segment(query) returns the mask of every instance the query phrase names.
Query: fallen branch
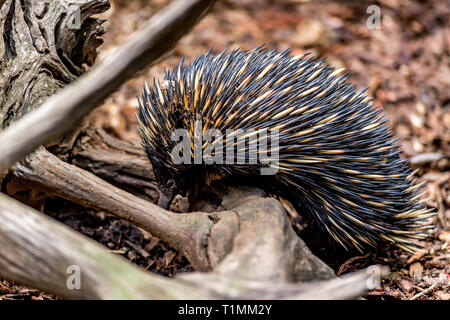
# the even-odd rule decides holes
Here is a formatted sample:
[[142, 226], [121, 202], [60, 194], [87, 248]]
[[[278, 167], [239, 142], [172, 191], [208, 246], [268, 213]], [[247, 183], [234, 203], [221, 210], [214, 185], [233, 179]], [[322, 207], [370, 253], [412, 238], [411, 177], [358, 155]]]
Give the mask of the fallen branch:
[[58, 159], [58, 158], [41, 147], [21, 162], [15, 165], [12, 176], [18, 178], [7, 184], [7, 193], [12, 194], [19, 192], [22, 188], [46, 191], [58, 196], [85, 206], [110, 213], [119, 218], [130, 222], [152, 233], [182, 252], [199, 271], [211, 268], [204, 252], [207, 231], [211, 228], [212, 223], [208, 218], [195, 214], [184, 215], [173, 213], [115, 187], [92, 174]]
[[12, 194], [19, 191], [22, 186], [31, 187], [35, 190], [43, 190], [80, 204], [106, 212], [139, 226], [165, 241], [184, 254], [197, 271], [206, 271], [214, 269], [220, 273], [231, 273], [252, 278], [285, 281], [304, 281], [314, 279], [328, 279], [334, 277], [334, 272], [310, 252], [304, 243], [295, 233], [281, 204], [274, 199], [265, 197], [263, 192], [257, 189], [247, 188], [223, 189], [222, 200], [223, 211], [210, 213], [202, 212], [195, 212], [184, 214], [176, 214], [162, 209], [155, 205], [111, 185], [90, 173], [60, 160], [42, 147], [19, 164], [15, 165], [13, 172], [16, 179], [7, 184], [7, 191]]
[[180, 0], [175, 2], [156, 15], [136, 34], [118, 48], [108, 57], [76, 82], [68, 86], [57, 94], [49, 98], [46, 102], [33, 112], [27, 114], [0, 133], [0, 173], [3, 172], [16, 162], [22, 159], [40, 145], [48, 143], [59, 137], [79, 121], [136, 72], [154, 61], [169, 50], [184, 34], [194, 26], [198, 19], [210, 6], [215, 0]]
[[[364, 270], [332, 281], [295, 284], [277, 281], [273, 279], [255, 281], [247, 277], [240, 277], [235, 274], [207, 273], [190, 273], [170, 279], [144, 272], [122, 258], [109, 253], [105, 248], [56, 221], [4, 195], [0, 194], [0, 268], [0, 276], [49, 292], [66, 299], [281, 299], [331, 299], [343, 299], [356, 298], [368, 290], [367, 282], [374, 277], [373, 272]], [[71, 281], [68, 276], [75, 275], [73, 270], [79, 271], [79, 289], [68, 286]]]

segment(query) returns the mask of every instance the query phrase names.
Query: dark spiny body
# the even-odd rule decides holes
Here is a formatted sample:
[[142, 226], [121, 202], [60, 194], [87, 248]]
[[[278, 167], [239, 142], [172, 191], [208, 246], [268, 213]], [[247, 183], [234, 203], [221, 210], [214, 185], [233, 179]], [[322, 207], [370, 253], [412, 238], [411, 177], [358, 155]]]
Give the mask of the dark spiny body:
[[203, 129], [216, 128], [225, 134], [226, 129], [276, 129], [280, 132], [278, 172], [273, 178], [279, 184], [288, 188], [295, 207], [345, 248], [353, 247], [361, 251], [364, 247], [377, 245], [380, 240], [391, 242], [409, 252], [417, 247], [415, 240], [425, 237], [427, 229], [433, 228], [427, 222], [432, 213], [419, 201], [421, 185], [415, 184], [412, 172], [406, 160], [400, 159], [400, 152], [382, 111], [375, 109], [365, 94], [347, 81], [347, 75], [326, 65], [324, 60], [319, 61], [303, 56], [290, 57], [288, 51], [280, 52], [257, 49], [250, 51], [235, 50], [214, 56], [209, 53], [196, 59], [191, 65], [183, 66], [183, 62], [171, 72], [165, 72], [165, 87], [154, 81], [153, 87], [144, 89], [139, 116], [142, 141], [163, 193], [171, 196], [187, 187], [199, 172], [213, 172], [223, 177], [258, 175], [261, 165], [173, 164], [170, 152], [176, 143], [170, 140], [173, 129], [186, 128], [193, 136], [195, 120], [202, 120]]

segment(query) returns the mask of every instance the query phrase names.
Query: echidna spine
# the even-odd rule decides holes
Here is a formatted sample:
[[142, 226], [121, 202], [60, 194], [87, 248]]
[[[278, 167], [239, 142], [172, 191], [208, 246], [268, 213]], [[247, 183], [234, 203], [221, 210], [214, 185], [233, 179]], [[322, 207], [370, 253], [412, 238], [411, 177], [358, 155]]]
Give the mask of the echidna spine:
[[[257, 175], [263, 164], [251, 164], [247, 156], [247, 165], [218, 163], [206, 164], [183, 163], [175, 165], [171, 153], [175, 145], [171, 134], [177, 129], [185, 129], [193, 142], [196, 123], [200, 121], [202, 134], [214, 128], [224, 135], [223, 145], [228, 142], [225, 134], [227, 130], [277, 131], [279, 135], [278, 161], [269, 165], [279, 171], [273, 178], [278, 183], [287, 187], [296, 207], [345, 248], [353, 247], [360, 250], [368, 246], [375, 247], [381, 239], [411, 252], [418, 247], [417, 240], [424, 239], [427, 230], [432, 228], [427, 219], [434, 214], [433, 209], [426, 209], [420, 199], [421, 184], [417, 184], [406, 160], [401, 159], [399, 148], [382, 111], [375, 109], [363, 90], [358, 90], [350, 83], [343, 69], [335, 69], [306, 55], [291, 57], [288, 51], [279, 52], [258, 48], [251, 51], [235, 50], [214, 55], [210, 52], [197, 58], [189, 65], [182, 63], [171, 71], [166, 71], [164, 83], [154, 81], [152, 88], [145, 88], [140, 101], [139, 113], [140, 129], [143, 145], [151, 162], [162, 191], [171, 194], [187, 187], [193, 176], [202, 171], [212, 171], [223, 177]], [[215, 144], [208, 140], [201, 145], [203, 152]], [[190, 158], [194, 159], [194, 143], [191, 143]], [[230, 143], [237, 150], [237, 143]], [[243, 147], [248, 151], [249, 145]]]

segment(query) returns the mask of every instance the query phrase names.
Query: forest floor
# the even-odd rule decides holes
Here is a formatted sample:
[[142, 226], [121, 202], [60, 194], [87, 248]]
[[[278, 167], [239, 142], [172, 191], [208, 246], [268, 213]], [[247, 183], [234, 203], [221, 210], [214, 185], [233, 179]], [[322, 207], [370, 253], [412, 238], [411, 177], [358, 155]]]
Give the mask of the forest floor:
[[[351, 75], [350, 80], [360, 88], [370, 87], [368, 94], [373, 97], [375, 106], [385, 110], [404, 151], [403, 157], [410, 159], [413, 167], [418, 169], [419, 180], [426, 180], [427, 206], [435, 208], [438, 214], [434, 219], [436, 230], [424, 243], [428, 251], [412, 255], [400, 250], [383, 248], [333, 266], [338, 275], [356, 270], [377, 263], [389, 266], [392, 274], [382, 283], [382, 288], [369, 292], [365, 297], [369, 299], [409, 299], [418, 295], [417, 299], [450, 300], [450, 89], [450, 1], [431, 1], [390, 0], [376, 1], [232, 0], [219, 1], [211, 11], [169, 54], [154, 65], [138, 73], [91, 115], [91, 125], [105, 128], [109, 133], [128, 141], [139, 139], [136, 127], [137, 97], [141, 92], [144, 82], [160, 78], [164, 69], [176, 66], [184, 55], [188, 62], [212, 48], [214, 54], [229, 48], [253, 49], [263, 44], [270, 49], [291, 49], [293, 54], [311, 52], [318, 57], [325, 57], [333, 67], [344, 67]], [[168, 276], [193, 270], [184, 257], [158, 239], [129, 224], [102, 213], [80, 207], [60, 199], [48, 199], [45, 212], [108, 247], [111, 251], [123, 256], [147, 270]], [[167, 4], [167, 0], [112, 0], [112, 7], [105, 16], [108, 20], [104, 43], [99, 50], [101, 59], [147, 21], [154, 13]], [[0, 279], [0, 299], [54, 299], [54, 296]], [[381, 9], [381, 29], [369, 29], [366, 23], [368, 18], [367, 7], [376, 3]]]

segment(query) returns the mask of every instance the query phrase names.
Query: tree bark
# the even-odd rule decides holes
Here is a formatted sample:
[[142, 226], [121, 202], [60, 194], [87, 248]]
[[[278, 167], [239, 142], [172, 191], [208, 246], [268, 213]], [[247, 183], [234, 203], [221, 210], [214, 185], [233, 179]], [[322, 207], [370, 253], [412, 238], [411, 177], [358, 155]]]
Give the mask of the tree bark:
[[[73, 299], [189, 299], [202, 297], [198, 289], [180, 284], [160, 276], [152, 276], [132, 265], [124, 259], [107, 252], [107, 248], [103, 247], [91, 240], [74, 232], [62, 224], [1, 194], [0, 195], [0, 240], [2, 244], [0, 258], [0, 276], [32, 286], [52, 293], [62, 298]], [[79, 289], [70, 286], [70, 276], [77, 268], [80, 273], [80, 284]], [[74, 279], [73, 285], [77, 285]]]
[[[27, 114], [37, 109], [48, 97], [53, 95], [62, 87], [77, 79], [85, 70], [84, 65], [92, 65], [97, 55], [97, 47], [104, 41], [100, 38], [106, 30], [101, 26], [105, 20], [94, 18], [90, 16], [106, 11], [110, 5], [108, 0], [58, 1], [6, 0], [0, 8], [0, 32], [3, 36], [0, 46], [0, 110], [0, 129], [5, 129]], [[53, 145], [62, 154], [71, 149], [77, 133], [84, 127], [80, 125], [56, 140]], [[33, 130], [24, 130], [21, 134], [26, 136]], [[3, 147], [10, 144], [13, 139], [2, 143]]]
[[[215, 0], [179, 0], [173, 2], [156, 15], [138, 32], [113, 51], [109, 56], [94, 67], [78, 81], [50, 98], [37, 109], [32, 112], [28, 110], [12, 110], [13, 114], [22, 114], [27, 113], [23, 118], [12, 125], [5, 123], [6, 129], [0, 133], [0, 170], [10, 167], [14, 163], [22, 159], [40, 145], [51, 143], [69, 130], [137, 71], [156, 60], [169, 50], [184, 34], [194, 26], [198, 19], [210, 6]], [[55, 30], [46, 36], [64, 39], [52, 45], [56, 53], [62, 52], [60, 61], [55, 62], [77, 67], [75, 62], [89, 62], [90, 55], [85, 56], [83, 49], [79, 46], [85, 47], [87, 39], [83, 36], [88, 32], [82, 29], [74, 31], [72, 25], [62, 17], [76, 15], [80, 12], [83, 19], [83, 7], [89, 4], [95, 8], [101, 4], [107, 4], [106, 0], [85, 0], [81, 3], [75, 2], [69, 6], [68, 13], [63, 12], [67, 2], [53, 2], [49, 3], [30, 0], [24, 7], [25, 11], [42, 9], [45, 12], [57, 11], [56, 21], [61, 21], [60, 25], [55, 25]], [[33, 42], [34, 38], [32, 33], [28, 31], [29, 39], [19, 47], [15, 46], [14, 36], [5, 47], [5, 55], [7, 61], [15, 58], [18, 52], [23, 52], [28, 55], [41, 55]], [[26, 18], [19, 9], [19, 17], [2, 16], [6, 22], [11, 19], [18, 20], [37, 19], [33, 16]], [[20, 8], [22, 1], [9, 0], [12, 7]], [[15, 34], [8, 31], [13, 26], [7, 23], [4, 35]], [[60, 48], [62, 46], [68, 47], [70, 55]], [[48, 92], [44, 89], [38, 92], [41, 97]], [[97, 13], [96, 11], [84, 12], [90, 14]], [[31, 101], [36, 106], [40, 101]], [[25, 84], [22, 80], [18, 85]], [[16, 37], [21, 38], [21, 32]], [[63, 28], [66, 32], [59, 32]], [[19, 55], [19, 60], [24, 58]], [[14, 140], [14, 144], [8, 143]], [[12, 113], [7, 110], [7, 114]]]

